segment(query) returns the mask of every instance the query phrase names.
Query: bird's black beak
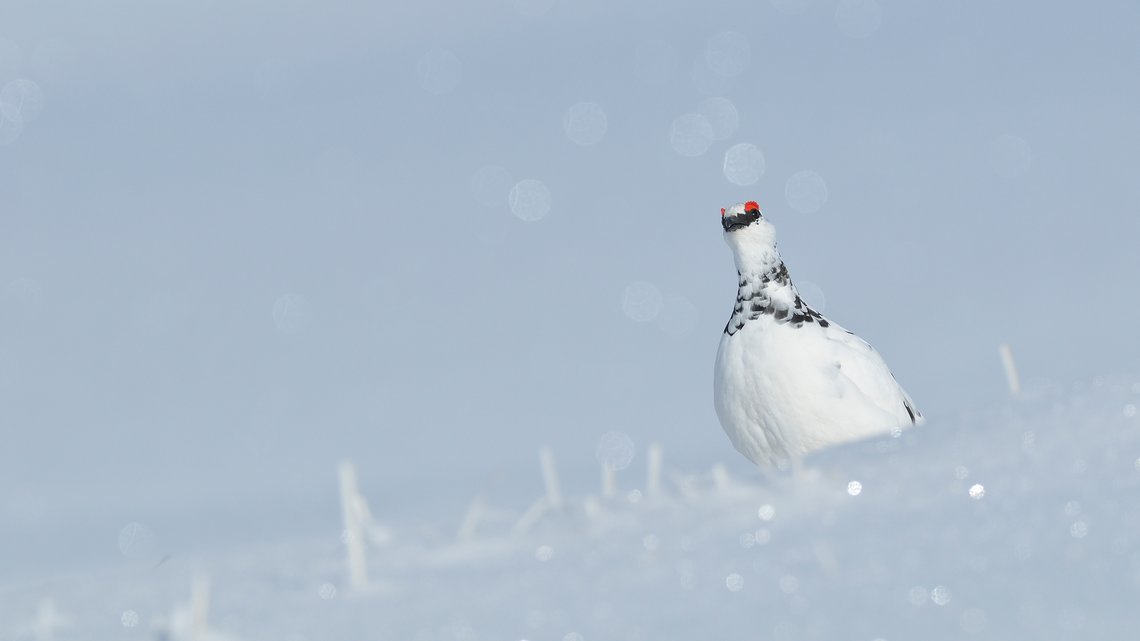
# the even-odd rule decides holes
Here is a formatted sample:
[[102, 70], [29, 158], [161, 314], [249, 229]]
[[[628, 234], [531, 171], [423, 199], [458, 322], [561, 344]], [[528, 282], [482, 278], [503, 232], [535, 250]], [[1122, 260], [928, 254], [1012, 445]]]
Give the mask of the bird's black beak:
[[750, 225], [761, 218], [761, 214], [759, 209], [752, 209], [743, 213], [731, 215], [722, 216], [722, 226], [725, 232], [730, 232]]

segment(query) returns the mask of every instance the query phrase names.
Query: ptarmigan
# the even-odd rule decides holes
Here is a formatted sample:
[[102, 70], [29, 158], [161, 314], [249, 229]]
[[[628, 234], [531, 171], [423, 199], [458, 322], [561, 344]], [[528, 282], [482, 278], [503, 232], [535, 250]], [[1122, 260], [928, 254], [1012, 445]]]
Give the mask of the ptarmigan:
[[919, 424], [923, 419], [910, 398], [896, 381], [882, 358], [868, 343], [810, 308], [800, 297], [777, 250], [774, 227], [762, 215], [758, 203], [751, 201], [722, 210], [724, 237], [734, 254], [739, 287], [733, 312], [722, 334], [715, 365], [714, 393], [717, 416], [735, 448], [754, 463], [762, 466], [794, 461], [811, 451]]

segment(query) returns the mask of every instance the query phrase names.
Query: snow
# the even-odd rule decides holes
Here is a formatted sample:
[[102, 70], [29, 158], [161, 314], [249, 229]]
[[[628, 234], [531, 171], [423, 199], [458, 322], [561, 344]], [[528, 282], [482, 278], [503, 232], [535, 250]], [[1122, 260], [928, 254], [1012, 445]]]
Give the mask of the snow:
[[[549, 510], [526, 532], [513, 526], [526, 506], [503, 507], [490, 497], [469, 539], [456, 541], [457, 520], [385, 522], [382, 536], [370, 537], [370, 585], [364, 590], [349, 589], [335, 521], [322, 538], [278, 540], [186, 558], [132, 559], [91, 572], [3, 583], [0, 587], [0, 639], [30, 639], [54, 626], [55, 639], [157, 639], [161, 628], [184, 634], [192, 584], [198, 590], [209, 575], [209, 638], [304, 640], [353, 638], [434, 640], [751, 639], [1135, 639], [1135, 607], [1140, 591], [1140, 428], [1135, 408], [1140, 396], [1138, 378], [1120, 377], [1081, 383], [1066, 389], [1030, 386], [1022, 398], [982, 411], [935, 419], [912, 431], [821, 452], [793, 473], [733, 478], [723, 468], [702, 474], [671, 473], [664, 495], [655, 498], [627, 488], [644, 463], [630, 465], [614, 500], [568, 494], [562, 510]], [[511, 476], [542, 491], [538, 465]]]

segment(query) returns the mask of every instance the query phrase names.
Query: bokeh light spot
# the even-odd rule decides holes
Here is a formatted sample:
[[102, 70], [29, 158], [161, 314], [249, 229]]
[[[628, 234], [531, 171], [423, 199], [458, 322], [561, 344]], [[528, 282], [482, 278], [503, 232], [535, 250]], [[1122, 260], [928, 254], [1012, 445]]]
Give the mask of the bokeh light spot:
[[716, 74], [727, 77], [737, 76], [744, 72], [750, 63], [751, 55], [751, 48], [746, 37], [740, 33], [732, 32], [722, 32], [711, 37], [706, 44], [704, 58], [706, 65]]
[[712, 97], [702, 100], [698, 107], [698, 113], [706, 118], [712, 127], [714, 140], [724, 140], [731, 136], [739, 128], [739, 112], [732, 101], [723, 97]]
[[727, 576], [725, 581], [726, 587], [730, 592], [739, 592], [744, 587], [744, 581], [743, 576], [737, 573], [732, 573]]
[[540, 220], [548, 214], [551, 208], [551, 193], [543, 181], [535, 179], [524, 179], [515, 184], [508, 194], [508, 200], [511, 211], [515, 216], [524, 221], [531, 222]]
[[820, 210], [827, 202], [829, 195], [826, 183], [818, 173], [810, 170], [804, 170], [793, 174], [787, 181], [785, 187], [785, 197], [790, 207], [794, 210], [801, 213], [814, 213]]
[[659, 289], [651, 283], [640, 281], [636, 281], [627, 285], [623, 293], [621, 304], [623, 313], [632, 321], [642, 323], [653, 321], [662, 311], [664, 304], [663, 296]]
[[9, 81], [0, 88], [0, 115], [12, 121], [25, 124], [34, 121], [42, 111], [44, 104], [44, 93], [38, 84], [31, 80], [21, 78]]
[[604, 138], [608, 125], [607, 117], [601, 106], [592, 102], [578, 102], [566, 110], [563, 120], [563, 125], [566, 136], [574, 143], [583, 146], [589, 146], [597, 144]]
[[599, 439], [595, 454], [599, 463], [614, 471], [621, 471], [630, 465], [635, 453], [635, 448], [632, 440], [626, 433], [613, 431], [605, 434]]
[[800, 582], [798, 578], [793, 575], [784, 575], [779, 580], [779, 584], [780, 590], [786, 594], [794, 594], [799, 590]]
[[766, 166], [764, 155], [753, 143], [738, 143], [727, 150], [723, 161], [723, 171], [729, 182], [739, 186], [745, 186], [754, 184], [763, 176]]

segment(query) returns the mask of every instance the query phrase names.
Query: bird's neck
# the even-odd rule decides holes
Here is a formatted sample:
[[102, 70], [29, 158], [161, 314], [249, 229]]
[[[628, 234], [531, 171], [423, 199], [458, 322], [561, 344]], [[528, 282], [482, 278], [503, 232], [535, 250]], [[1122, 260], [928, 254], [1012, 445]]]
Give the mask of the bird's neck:
[[737, 259], [738, 277], [738, 291], [732, 314], [724, 332], [731, 336], [749, 323], [768, 315], [776, 324], [792, 323], [796, 327], [800, 327], [805, 323], [819, 322], [825, 328], [828, 322], [803, 302], [790, 278], [788, 271], [778, 252], [774, 250], [761, 261], [750, 261], [744, 265]]
[[737, 270], [741, 283], [750, 282], [765, 284], [781, 284], [790, 285], [791, 281], [779, 250], [774, 245], [761, 248], [752, 248], [745, 245], [738, 248], [734, 255]]

